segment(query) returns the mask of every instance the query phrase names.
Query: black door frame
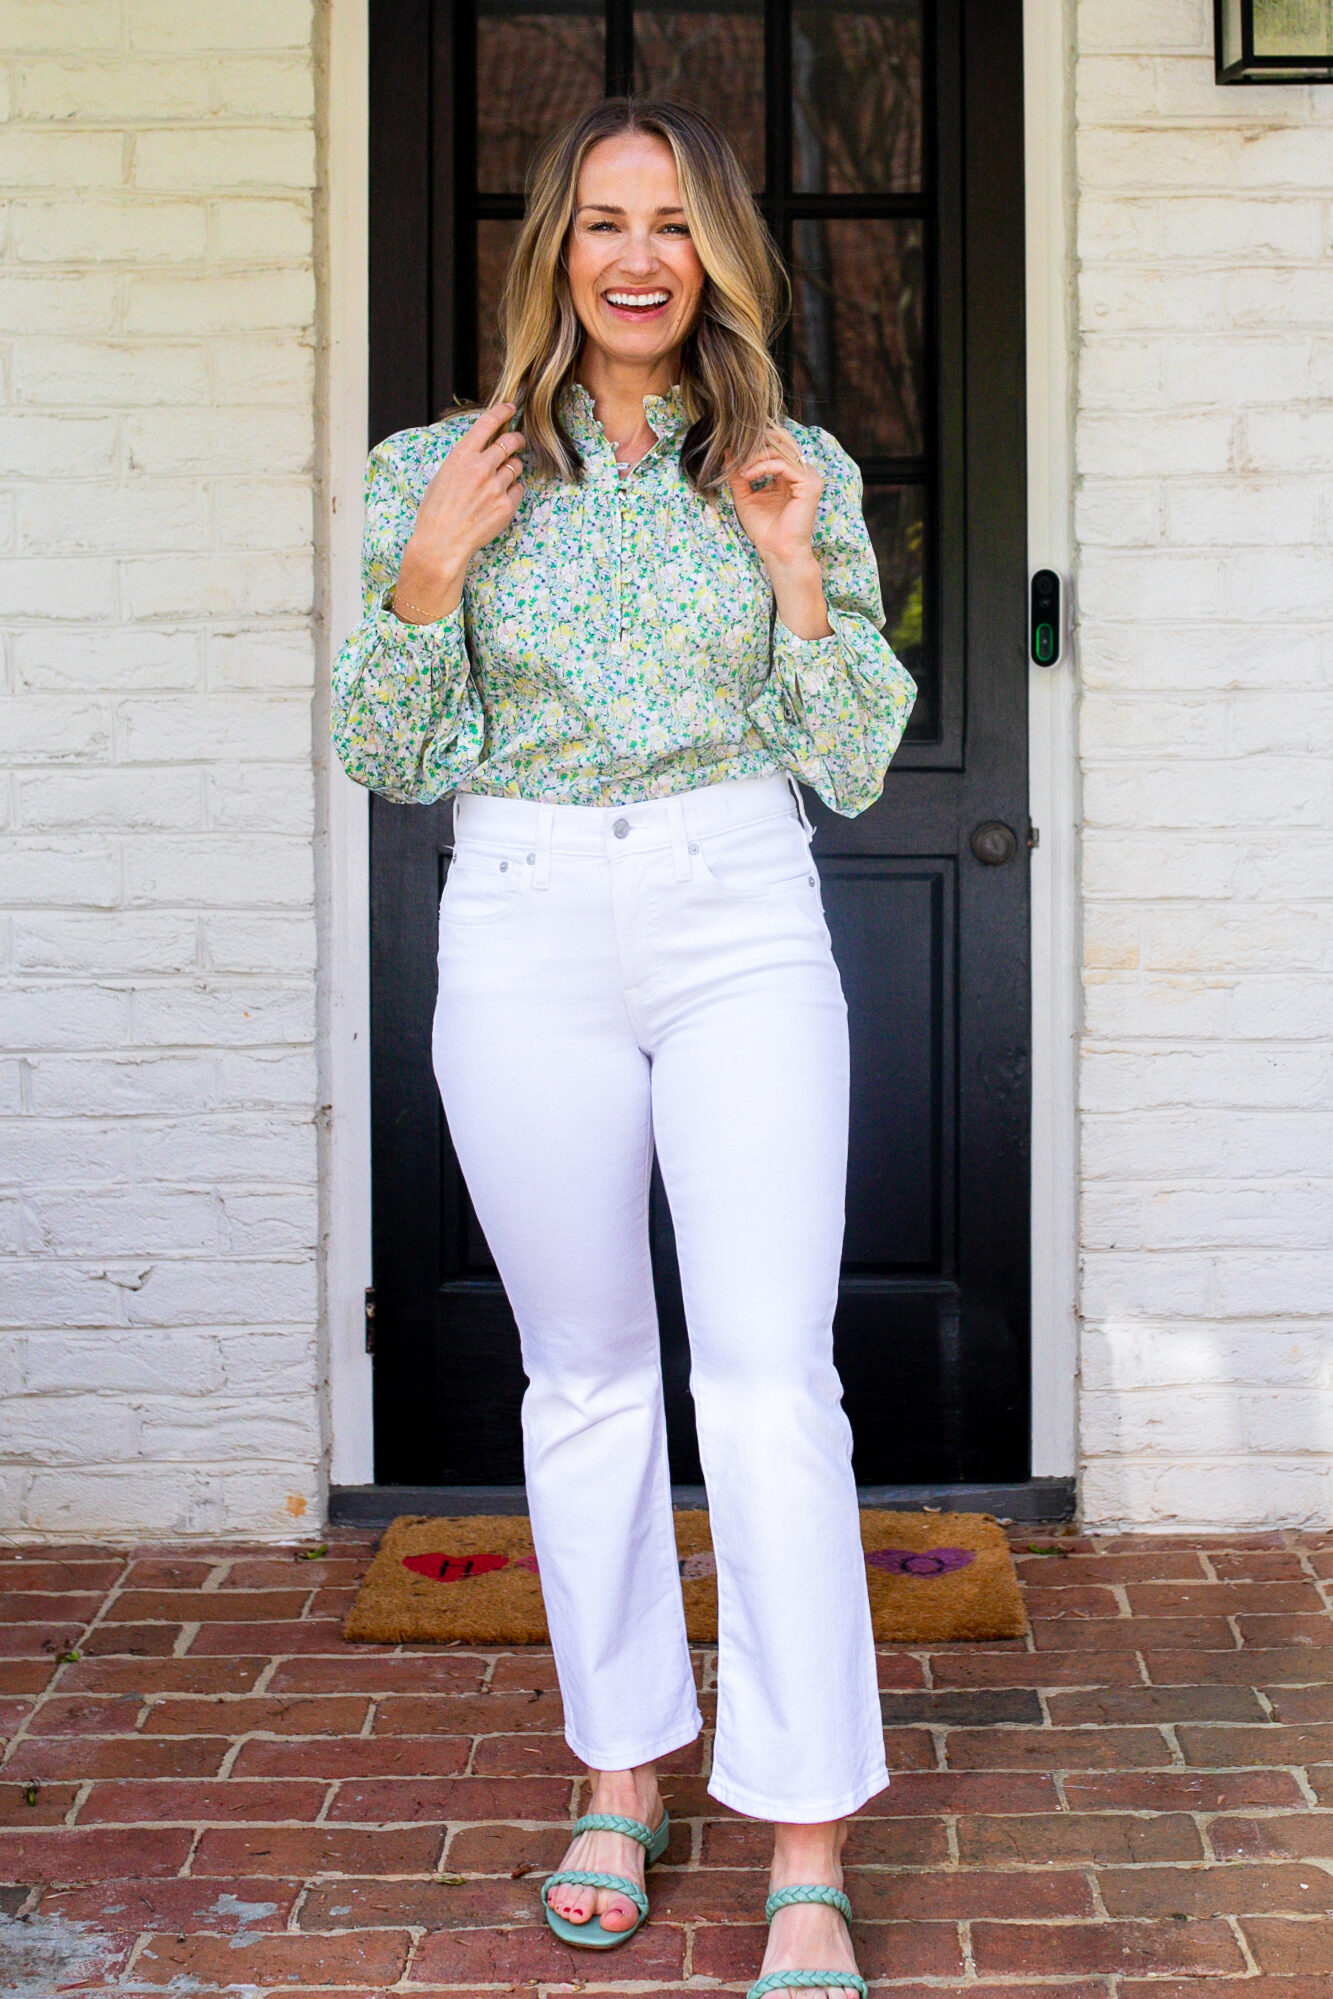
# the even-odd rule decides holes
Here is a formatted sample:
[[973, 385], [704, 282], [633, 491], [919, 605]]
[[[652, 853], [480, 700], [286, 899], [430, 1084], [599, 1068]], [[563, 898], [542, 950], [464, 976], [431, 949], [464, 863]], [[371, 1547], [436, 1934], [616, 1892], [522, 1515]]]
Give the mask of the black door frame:
[[[452, 239], [437, 223], [452, 195], [449, 148], [437, 152], [434, 176], [426, 152], [408, 156], [399, 131], [393, 145], [404, 199], [377, 220], [370, 239], [372, 313], [394, 318], [396, 341], [372, 337], [371, 436], [399, 426], [405, 376], [430, 379], [442, 359], [452, 367], [454, 332], [450, 302], [456, 277], [446, 250]], [[966, 355], [969, 398], [980, 395], [1005, 416], [980, 441], [998, 453], [1023, 449], [1023, 389], [995, 370], [983, 332], [997, 310], [1023, 314], [1022, 211], [966, 156], [961, 171], [969, 174], [970, 231], [963, 246], [966, 323], [959, 331]], [[986, 559], [968, 564], [973, 587], [966, 615], [1022, 630], [1023, 608], [1011, 601], [1013, 576], [1026, 576], [1026, 525], [981, 504], [988, 478], [995, 470], [974, 442], [965, 473], [955, 484], [964, 533], [973, 548], [984, 547]], [[1012, 123], [1006, 138], [1022, 152], [1021, 10], [1014, 4], [970, 5], [961, 89], [985, 87], [991, 106]], [[432, 17], [447, 0], [397, 0], [399, 34], [377, 48], [379, 102], [386, 91], [419, 132], [421, 99], [449, 84], [437, 67], [446, 59], [449, 38], [432, 35]], [[410, 1251], [413, 1218], [403, 1211], [376, 1219], [375, 1260], [378, 1270]], [[1070, 1480], [1023, 1481], [1036, 1518], [1065, 1510]], [[1023, 1503], [1017, 1485], [982, 1487], [938, 1487], [943, 1503], [962, 1503], [981, 1491], [1010, 1513]], [[959, 798], [939, 832], [954, 838], [963, 817], [988, 816], [995, 803], [992, 784], [984, 800], [966, 798], [965, 772], [960, 771]], [[421, 285], [426, 312], [388, 312], [410, 270]], [[438, 1161], [423, 1157], [409, 1163], [425, 1200], [438, 1178]], [[421, 1407], [420, 1393], [403, 1382], [399, 1398], [381, 1376], [376, 1401]], [[382, 1002], [396, 1006], [392, 964], [375, 962], [372, 973]], [[961, 1186], [958, 1203], [984, 1219], [986, 1188]], [[420, 219], [425, 214], [444, 254], [422, 259]], [[371, 117], [372, 180], [377, 170], [375, 150], [389, 138], [386, 121]], [[959, 1060], [986, 1066], [989, 1053], [983, 1035], [975, 1046], [958, 1050]], [[1026, 794], [1004, 805], [1020, 826], [1026, 825]], [[837, 822], [830, 823], [821, 850], [832, 859], [838, 853]], [[1025, 1125], [1010, 1154], [1026, 1167], [1028, 1134]], [[402, 1141], [375, 1119], [375, 1147]], [[427, 321], [434, 323], [433, 354], [426, 353], [419, 332]], [[437, 50], [435, 74], [419, 57], [423, 45]], [[1014, 979], [1026, 985], [1026, 955], [1011, 966]], [[1001, 577], [1008, 584], [985, 597], [984, 579]], [[987, 726], [986, 715], [971, 710], [968, 731]], [[426, 272], [433, 264], [435, 297], [425, 301]], [[514, 1495], [490, 1488], [497, 1503], [510, 1503]], [[1018, 1245], [996, 1244], [997, 1256], [1012, 1255]], [[1005, 1116], [1003, 1087], [997, 1093], [997, 1116]], [[898, 763], [910, 769], [911, 753], [903, 751]], [[959, 894], [966, 897], [969, 880], [959, 877]], [[405, 160], [412, 184], [401, 184]], [[379, 1488], [388, 1504], [395, 1489]], [[1020, 1246], [1026, 1276], [1027, 1243]]]

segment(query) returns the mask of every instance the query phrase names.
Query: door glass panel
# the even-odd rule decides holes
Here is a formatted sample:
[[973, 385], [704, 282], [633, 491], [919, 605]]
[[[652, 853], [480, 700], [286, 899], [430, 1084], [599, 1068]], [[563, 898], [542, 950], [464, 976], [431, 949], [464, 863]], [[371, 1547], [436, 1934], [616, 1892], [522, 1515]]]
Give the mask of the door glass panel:
[[792, 11], [792, 150], [794, 191], [806, 193], [906, 193], [922, 186], [922, 0], [860, 0], [844, 5], [835, 0], [805, 0]]
[[497, 383], [502, 359], [502, 345], [499, 318], [500, 299], [504, 276], [521, 224], [515, 219], [482, 219], [477, 224], [477, 362], [478, 387], [481, 400], [490, 401]]
[[640, 94], [675, 98], [699, 109], [718, 124], [734, 148], [756, 192], [764, 186], [764, 24], [761, 0], [737, 0], [715, 10], [650, 2], [635, 8], [635, 88]]
[[916, 220], [806, 219], [793, 224], [793, 309], [791, 331], [793, 382], [799, 420], [828, 427], [853, 457], [917, 458], [924, 452], [925, 429], [924, 272], [922, 226]]
[[522, 192], [526, 169], [537, 147], [568, 120], [603, 97], [605, 85], [604, 9], [599, 0], [561, 0], [538, 11], [517, 11], [503, 0], [479, 0], [477, 15], [477, 189], [484, 193]]
[[918, 692], [908, 727], [915, 738], [930, 737], [936, 733], [937, 693], [934, 634], [930, 629], [930, 600], [926, 580], [926, 489], [916, 485], [867, 485], [864, 494], [864, 511], [877, 562], [885, 613], [884, 636], [917, 683]]

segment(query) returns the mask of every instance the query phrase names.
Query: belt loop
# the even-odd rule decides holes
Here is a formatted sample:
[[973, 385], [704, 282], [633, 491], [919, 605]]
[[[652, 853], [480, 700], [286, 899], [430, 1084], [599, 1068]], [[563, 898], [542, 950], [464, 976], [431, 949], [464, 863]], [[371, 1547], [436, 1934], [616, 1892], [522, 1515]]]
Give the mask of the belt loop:
[[536, 859], [534, 879], [534, 888], [544, 890], [550, 887], [552, 849], [555, 814], [555, 804], [541, 801], [538, 808], [538, 824], [536, 838]]
[[807, 843], [813, 840], [814, 830], [808, 817], [799, 785], [793, 773], [787, 770], [784, 775], [793, 797], [800, 822], [805, 832]]
[[667, 797], [666, 803], [674, 866], [674, 876], [677, 881], [685, 881], [690, 878], [691, 872], [683, 804], [679, 796]]

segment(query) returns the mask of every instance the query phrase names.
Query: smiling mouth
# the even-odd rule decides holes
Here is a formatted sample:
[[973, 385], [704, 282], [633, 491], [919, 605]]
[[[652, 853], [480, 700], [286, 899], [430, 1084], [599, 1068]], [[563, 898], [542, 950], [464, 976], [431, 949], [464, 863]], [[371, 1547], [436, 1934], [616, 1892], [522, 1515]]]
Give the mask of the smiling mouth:
[[663, 290], [637, 292], [618, 289], [605, 292], [601, 295], [604, 304], [626, 317], [649, 317], [664, 309], [670, 302], [670, 292]]

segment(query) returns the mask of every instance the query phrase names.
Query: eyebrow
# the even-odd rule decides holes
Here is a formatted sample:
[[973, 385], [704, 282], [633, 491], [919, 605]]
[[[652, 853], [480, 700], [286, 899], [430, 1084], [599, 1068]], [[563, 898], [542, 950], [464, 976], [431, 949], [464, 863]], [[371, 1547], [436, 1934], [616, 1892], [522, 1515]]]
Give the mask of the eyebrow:
[[[622, 206], [594, 203], [580, 203], [579, 212], [590, 210], [611, 215], [622, 215], [626, 212]], [[654, 212], [657, 216], [670, 215], [684, 215], [684, 209], [678, 205], [660, 207]]]

